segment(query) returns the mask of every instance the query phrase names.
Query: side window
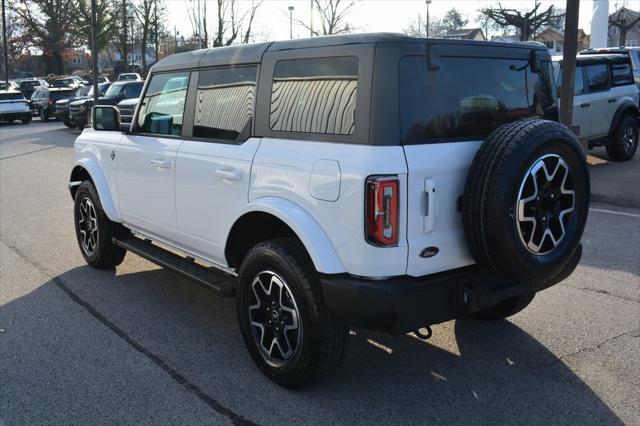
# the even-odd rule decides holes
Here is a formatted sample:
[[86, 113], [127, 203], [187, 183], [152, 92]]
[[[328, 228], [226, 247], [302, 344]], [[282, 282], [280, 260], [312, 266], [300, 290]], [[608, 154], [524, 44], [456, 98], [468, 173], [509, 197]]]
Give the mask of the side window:
[[605, 64], [597, 64], [595, 65], [590, 65], [586, 66], [588, 85], [589, 92], [595, 92], [607, 90], [609, 86], [609, 75], [608, 66]]
[[215, 139], [236, 140], [249, 119], [253, 117], [255, 102], [257, 67], [223, 68], [217, 69], [201, 70], [199, 74], [193, 132], [193, 137]]
[[[556, 110], [550, 66], [543, 66], [539, 73], [532, 73], [527, 60], [448, 57], [441, 57], [441, 68], [437, 71], [429, 71], [426, 56], [406, 56], [400, 60], [400, 120], [402, 141], [406, 143], [420, 143], [467, 139], [472, 140], [484, 138], [502, 124], [522, 118], [543, 117], [553, 119]], [[469, 78], [469, 70], [483, 78]]]
[[355, 115], [357, 91], [358, 59], [354, 56], [340, 57], [283, 60], [276, 63], [273, 80], [270, 109], [270, 128], [276, 131], [344, 135], [351, 135], [355, 128]]
[[612, 82], [613, 86], [619, 86], [624, 85], [633, 84], [633, 79], [632, 72], [631, 68], [629, 64], [615, 64], [611, 66], [612, 76]]
[[[581, 66], [577, 66], [575, 70], [574, 79], [574, 95], [580, 95], [584, 94], [584, 84], [583, 69]], [[557, 81], [557, 86], [559, 89], [562, 85], [562, 68], [558, 66], [556, 69], [558, 74]]]
[[140, 106], [137, 125], [140, 132], [145, 133], [168, 135], [180, 135], [182, 128], [182, 122], [190, 72], [177, 72], [171, 73], [156, 74], [152, 76], [146, 92]]

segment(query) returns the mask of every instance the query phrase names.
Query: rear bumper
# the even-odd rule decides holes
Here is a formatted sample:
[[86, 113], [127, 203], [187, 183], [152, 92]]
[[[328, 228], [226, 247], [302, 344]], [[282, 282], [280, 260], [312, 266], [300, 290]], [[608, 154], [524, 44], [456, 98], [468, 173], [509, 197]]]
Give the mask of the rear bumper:
[[524, 294], [541, 291], [563, 280], [571, 274], [579, 262], [582, 250], [580, 245], [563, 271], [555, 278], [535, 288], [521, 284], [505, 283], [477, 267], [473, 266], [417, 278], [411, 277], [397, 277], [378, 281], [360, 279], [345, 275], [323, 275], [320, 280], [324, 298], [328, 308], [351, 325], [368, 329], [382, 331], [395, 335], [399, 335], [422, 327], [455, 319], [494, 305], [505, 299]]
[[0, 113], [0, 120], [20, 120], [24, 119], [31, 118], [31, 112], [29, 111], [23, 111], [21, 112], [4, 112]]

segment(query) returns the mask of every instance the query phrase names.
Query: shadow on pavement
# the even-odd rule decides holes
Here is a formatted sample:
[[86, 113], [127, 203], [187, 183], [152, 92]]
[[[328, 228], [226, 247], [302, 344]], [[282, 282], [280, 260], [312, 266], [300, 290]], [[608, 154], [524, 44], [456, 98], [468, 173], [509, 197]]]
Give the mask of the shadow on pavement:
[[[237, 325], [234, 299], [222, 299], [162, 269], [126, 274], [94, 270], [85, 266], [70, 270], [27, 295], [2, 306], [2, 327], [7, 329], [1, 354], [2, 368], [11, 373], [0, 379], [4, 389], [4, 421], [21, 422], [20, 409], [50, 411], [53, 407], [77, 407], [62, 418], [68, 422], [83, 422], [105, 413], [122, 422], [129, 422], [143, 413], [163, 412], [171, 403], [163, 400], [164, 391], [145, 379], [159, 364], [111, 331], [106, 329], [82, 306], [60, 291], [60, 282], [127, 336], [222, 406], [256, 423], [317, 424], [346, 423], [571, 423], [608, 424], [621, 422], [602, 400], [558, 358], [520, 328], [508, 321], [485, 323], [464, 319], [435, 326], [433, 343], [424, 342], [408, 335], [396, 338], [379, 333], [355, 330], [345, 365], [334, 377], [302, 391], [293, 392], [277, 387], [262, 376], [254, 366], [243, 345]], [[147, 357], [142, 373], [113, 380], [131, 369], [132, 359]], [[165, 392], [184, 385], [175, 382], [163, 385]], [[96, 337], [95, 327], [110, 339]], [[180, 415], [163, 419], [180, 423]]]

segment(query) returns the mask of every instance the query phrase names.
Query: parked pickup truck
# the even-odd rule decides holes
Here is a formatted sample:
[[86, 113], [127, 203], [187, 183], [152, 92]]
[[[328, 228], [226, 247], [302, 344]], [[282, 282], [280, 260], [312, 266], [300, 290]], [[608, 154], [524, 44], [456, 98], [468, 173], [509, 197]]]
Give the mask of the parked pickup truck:
[[[97, 105], [115, 105], [125, 99], [138, 98], [145, 81], [124, 81], [112, 83], [104, 95], [99, 98]], [[70, 121], [73, 126], [83, 129], [88, 122], [91, 113], [91, 109], [94, 105], [93, 99], [89, 98], [72, 102], [69, 105]]]
[[502, 319], [523, 310], [539, 292], [569, 277], [581, 258], [581, 239], [589, 206], [589, 175], [582, 149], [574, 134], [558, 122], [551, 58], [543, 45], [410, 38], [390, 33], [325, 37], [216, 48], [172, 55], [158, 62], [151, 70], [131, 124], [121, 127], [117, 107], [98, 105], [93, 110], [92, 127], [85, 129], [75, 142], [75, 161], [69, 181], [78, 246], [88, 264], [102, 270], [120, 265], [128, 250], [185, 276], [223, 296], [235, 296], [241, 335], [254, 362], [267, 377], [284, 387], [297, 388], [334, 372], [347, 354], [350, 326], [429, 338], [431, 325], [467, 316], [490, 320]]

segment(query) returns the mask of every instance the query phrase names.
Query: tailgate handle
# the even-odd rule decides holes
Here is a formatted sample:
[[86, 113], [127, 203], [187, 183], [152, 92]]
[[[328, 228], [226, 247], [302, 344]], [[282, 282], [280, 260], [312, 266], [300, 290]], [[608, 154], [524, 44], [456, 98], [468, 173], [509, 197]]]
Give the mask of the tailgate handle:
[[423, 219], [423, 229], [424, 233], [428, 233], [432, 232], [435, 228], [435, 221], [438, 207], [437, 198], [436, 185], [435, 178], [431, 177], [425, 179], [425, 187], [424, 189], [426, 197], [425, 198], [425, 215]]

